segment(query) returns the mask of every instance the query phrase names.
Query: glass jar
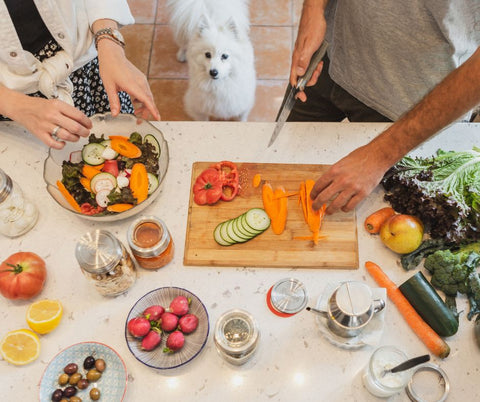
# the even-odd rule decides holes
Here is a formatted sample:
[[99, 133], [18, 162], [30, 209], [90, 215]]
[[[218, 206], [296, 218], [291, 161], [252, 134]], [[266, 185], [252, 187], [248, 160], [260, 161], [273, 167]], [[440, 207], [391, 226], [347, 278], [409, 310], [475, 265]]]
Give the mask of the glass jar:
[[132, 286], [136, 279], [136, 272], [134, 263], [129, 253], [118, 239], [112, 234], [105, 230], [96, 230], [83, 235], [77, 244], [75, 254], [81, 269], [85, 276], [94, 286], [99, 293], [104, 296], [116, 296], [125, 292]]
[[363, 375], [363, 382], [368, 391], [373, 395], [380, 397], [388, 397], [402, 391], [407, 385], [411, 377], [411, 370], [409, 370], [393, 373], [389, 372], [385, 373], [385, 371], [393, 368], [408, 359], [405, 353], [393, 346], [382, 346], [375, 350], [370, 359], [368, 364], [365, 369]]
[[174, 252], [174, 244], [170, 234], [164, 222], [160, 219], [154, 216], [145, 216], [134, 221], [130, 226], [127, 233], [127, 238], [129, 246], [136, 260], [142, 268], [151, 269], [157, 269], [162, 267], [169, 263], [173, 258]]
[[214, 340], [218, 353], [227, 361], [235, 365], [240, 365], [245, 363], [251, 358], [255, 351], [260, 337], [260, 333], [257, 323], [253, 317], [246, 311], [238, 309], [234, 309], [226, 312], [218, 319], [215, 327]]
[[38, 217], [38, 211], [35, 205], [25, 198], [21, 189], [4, 171], [0, 169], [0, 233], [9, 237], [17, 237], [29, 231], [36, 224]]

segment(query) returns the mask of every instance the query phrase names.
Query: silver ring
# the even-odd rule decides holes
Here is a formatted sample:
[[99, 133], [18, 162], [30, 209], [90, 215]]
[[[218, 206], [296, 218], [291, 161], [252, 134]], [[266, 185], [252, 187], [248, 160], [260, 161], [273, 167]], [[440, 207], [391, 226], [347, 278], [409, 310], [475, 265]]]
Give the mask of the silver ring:
[[53, 130], [51, 134], [52, 138], [55, 140], [59, 139], [58, 138], [57, 135], [58, 131], [62, 128], [61, 127], [60, 125], [57, 125]]
[[432, 371], [438, 374], [439, 378], [439, 383], [443, 388], [443, 393], [440, 398], [434, 402], [443, 402], [446, 400], [450, 390], [450, 384], [449, 380], [445, 371], [438, 366], [429, 362], [418, 367], [414, 372], [406, 388], [406, 392], [410, 400], [414, 402], [425, 402], [422, 398], [416, 394], [413, 388], [414, 378], [415, 373], [422, 371]]

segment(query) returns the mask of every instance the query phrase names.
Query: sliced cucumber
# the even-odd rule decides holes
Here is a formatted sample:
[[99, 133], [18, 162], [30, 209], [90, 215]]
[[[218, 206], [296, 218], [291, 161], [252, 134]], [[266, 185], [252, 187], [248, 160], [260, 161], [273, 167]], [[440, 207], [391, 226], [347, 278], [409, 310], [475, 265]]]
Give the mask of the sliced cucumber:
[[117, 182], [115, 176], [109, 173], [105, 172], [101, 172], [93, 176], [91, 180], [90, 185], [92, 192], [96, 193], [100, 191], [105, 190], [111, 191], [113, 189], [117, 186]]
[[253, 208], [239, 216], [220, 223], [216, 227], [213, 234], [214, 239], [219, 245], [226, 246], [238, 243], [242, 243], [250, 240], [266, 230], [270, 225], [270, 219], [264, 210], [259, 208]]
[[159, 143], [155, 136], [151, 134], [147, 134], [144, 138], [144, 142], [149, 143], [153, 146], [159, 157], [161, 153], [160, 143], [159, 145]]
[[153, 193], [157, 188], [159, 184], [158, 177], [151, 173], [147, 173], [148, 181], [148, 193], [149, 195]]
[[106, 160], [101, 156], [105, 148], [102, 144], [96, 143], [89, 143], [83, 147], [82, 152], [82, 158], [84, 162], [90, 165], [94, 166], [102, 164]]

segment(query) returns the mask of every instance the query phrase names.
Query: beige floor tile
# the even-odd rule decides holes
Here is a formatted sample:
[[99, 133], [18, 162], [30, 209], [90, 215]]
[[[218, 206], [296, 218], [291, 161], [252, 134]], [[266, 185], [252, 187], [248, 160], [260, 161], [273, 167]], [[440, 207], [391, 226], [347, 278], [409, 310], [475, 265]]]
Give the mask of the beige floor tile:
[[291, 0], [255, 0], [250, 3], [250, 19], [252, 25], [266, 25], [270, 26], [283, 25], [291, 25], [292, 17], [292, 13]]
[[293, 25], [298, 25], [298, 24], [300, 20], [303, 3], [303, 0], [292, 0], [293, 2]]
[[253, 109], [247, 121], [257, 121], [274, 122], [284, 96], [287, 81], [283, 80], [257, 80], [256, 101]]
[[156, 20], [156, 24], [166, 24], [168, 23], [168, 19], [166, 9], [166, 1], [168, 0], [158, 0], [157, 11]]
[[144, 25], [138, 24], [128, 26], [124, 26], [121, 30], [126, 42], [125, 52], [128, 59], [147, 76], [149, 63], [154, 26], [153, 24], [148, 24]]
[[159, 109], [162, 121], [180, 121], [191, 120], [184, 111], [183, 102], [183, 97], [188, 85], [187, 80], [180, 80], [150, 79], [149, 82], [158, 110]]
[[155, 20], [157, 7], [157, 0], [127, 0], [136, 23], [143, 24], [153, 24]]
[[149, 73], [149, 78], [169, 78], [186, 79], [188, 76], [188, 69], [187, 64], [178, 62], [176, 58], [177, 46], [173, 40], [172, 34], [168, 25], [156, 25], [155, 28]]
[[289, 75], [291, 57], [292, 35], [292, 27], [267, 27], [253, 26], [251, 36], [255, 53], [257, 76], [258, 79], [287, 79]]

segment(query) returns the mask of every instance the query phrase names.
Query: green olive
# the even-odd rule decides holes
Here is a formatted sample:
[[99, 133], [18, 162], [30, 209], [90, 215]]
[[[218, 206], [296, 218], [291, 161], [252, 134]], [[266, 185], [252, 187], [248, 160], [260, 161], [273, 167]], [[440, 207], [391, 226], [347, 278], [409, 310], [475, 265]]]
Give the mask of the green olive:
[[71, 385], [77, 385], [77, 384], [82, 378], [82, 374], [77, 372], [70, 376], [69, 383]]
[[96, 381], [100, 378], [102, 374], [98, 370], [94, 369], [92, 369], [88, 371], [86, 375], [87, 380], [88, 380], [91, 382]]
[[102, 359], [96, 359], [95, 362], [95, 367], [99, 372], [103, 372], [105, 370], [106, 366], [106, 362]]
[[67, 384], [69, 381], [69, 375], [65, 373], [63, 373], [59, 376], [58, 380], [58, 384], [62, 386]]
[[69, 402], [82, 402], [82, 399], [81, 398], [77, 396], [74, 396], [70, 398]]
[[92, 388], [89, 394], [91, 399], [95, 401], [100, 399], [100, 390], [97, 388]]
[[80, 379], [76, 385], [78, 386], [76, 387], [82, 390], [85, 389], [89, 386], [89, 381], [87, 379], [83, 378], [81, 379]]

